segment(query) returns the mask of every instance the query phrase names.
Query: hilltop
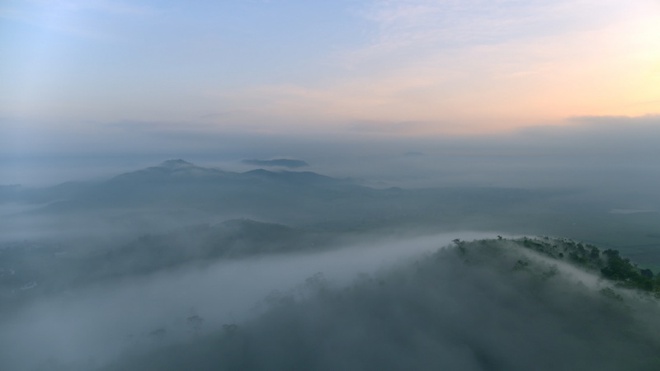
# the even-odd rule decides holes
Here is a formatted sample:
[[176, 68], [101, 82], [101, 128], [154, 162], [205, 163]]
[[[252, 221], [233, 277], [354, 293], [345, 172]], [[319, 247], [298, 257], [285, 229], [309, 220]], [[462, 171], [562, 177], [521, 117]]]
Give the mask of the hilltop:
[[[574, 265], [590, 273], [598, 275], [617, 284], [617, 286], [654, 293], [660, 298], [660, 274], [655, 275], [651, 269], [641, 268], [629, 259], [621, 256], [619, 251], [614, 249], [601, 250], [597, 246], [562, 238], [537, 237], [533, 238], [526, 237], [510, 240], [500, 238], [496, 241], [489, 242], [495, 245], [510, 242], [559, 261]], [[464, 249], [463, 242], [455, 240], [459, 249]], [[521, 267], [525, 265], [524, 261], [520, 263]]]

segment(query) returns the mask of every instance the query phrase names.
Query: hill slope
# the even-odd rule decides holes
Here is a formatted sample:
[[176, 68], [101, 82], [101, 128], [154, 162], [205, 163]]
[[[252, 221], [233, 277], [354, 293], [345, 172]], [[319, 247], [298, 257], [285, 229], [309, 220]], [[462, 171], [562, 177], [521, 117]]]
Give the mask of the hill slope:
[[280, 370], [297, 369], [320, 370], [398, 370], [409, 369], [520, 370], [595, 369], [604, 370], [657, 370], [660, 366], [660, 337], [654, 329], [660, 324], [658, 303], [649, 297], [621, 288], [573, 265], [541, 255], [524, 245], [524, 241], [490, 240], [462, 243], [372, 277], [365, 276], [346, 288], [335, 287], [318, 275], [307, 280], [306, 294], [295, 293], [271, 297], [271, 308], [261, 317], [243, 324], [226, 324], [222, 330], [205, 332], [201, 326], [189, 342], [141, 352], [137, 350], [104, 370], [174, 370], [192, 368], [199, 370]]

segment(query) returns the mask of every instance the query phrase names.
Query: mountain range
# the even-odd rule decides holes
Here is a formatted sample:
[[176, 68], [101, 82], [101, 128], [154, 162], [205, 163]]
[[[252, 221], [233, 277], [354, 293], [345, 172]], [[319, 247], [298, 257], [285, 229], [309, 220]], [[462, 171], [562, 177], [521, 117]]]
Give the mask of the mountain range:
[[623, 249], [627, 246], [642, 246], [630, 252], [644, 260], [660, 266], [660, 257], [651, 250], [660, 245], [653, 228], [660, 220], [659, 213], [633, 214], [610, 213], [613, 207], [609, 200], [593, 198], [586, 190], [574, 188], [508, 188], [483, 186], [461, 187], [436, 187], [413, 189], [391, 188], [372, 188], [350, 178], [335, 178], [308, 171], [275, 171], [260, 169], [243, 172], [235, 172], [200, 166], [180, 159], [166, 161], [158, 165], [120, 174], [102, 181], [69, 182], [49, 187], [37, 188], [9, 185], [0, 187], [0, 207], [10, 202], [27, 206], [12, 214], [4, 213], [10, 221], [25, 217], [75, 218], [87, 220], [118, 221], [124, 225], [151, 223], [168, 219], [172, 225], [187, 225], [245, 218], [261, 221], [347, 232], [380, 229], [419, 228], [437, 230], [486, 230], [522, 234], [563, 236], [588, 242]]

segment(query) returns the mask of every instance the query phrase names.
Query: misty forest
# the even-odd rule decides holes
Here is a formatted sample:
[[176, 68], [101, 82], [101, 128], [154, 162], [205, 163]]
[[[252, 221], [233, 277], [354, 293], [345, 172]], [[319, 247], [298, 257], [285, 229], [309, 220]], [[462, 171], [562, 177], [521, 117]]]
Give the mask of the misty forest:
[[425, 370], [488, 371], [660, 371], [660, 0], [233, 0], [0, 0], [0, 371], [400, 371]]
[[68, 182], [49, 187], [2, 186], [3, 228], [0, 252], [1, 348], [3, 370], [247, 370], [256, 369], [393, 370], [418, 369], [493, 370], [565, 369], [652, 370], [660, 368], [660, 306], [660, 254], [656, 253], [658, 213], [610, 210], [607, 199], [590, 198], [579, 188], [519, 188], [495, 186], [377, 187], [357, 178], [337, 178], [297, 169], [300, 161], [245, 162], [245, 166], [263, 166], [238, 172], [200, 166], [178, 158], [100, 180]]

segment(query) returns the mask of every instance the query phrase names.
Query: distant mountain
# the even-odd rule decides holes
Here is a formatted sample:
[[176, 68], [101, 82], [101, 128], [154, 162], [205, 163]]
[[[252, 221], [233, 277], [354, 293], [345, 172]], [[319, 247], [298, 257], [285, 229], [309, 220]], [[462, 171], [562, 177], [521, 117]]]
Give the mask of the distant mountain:
[[[318, 225], [335, 230], [363, 230], [390, 226], [401, 227], [483, 228], [518, 233], [538, 233], [528, 228], [531, 222], [526, 208], [529, 203], [537, 211], [558, 203], [540, 203], [562, 194], [563, 190], [557, 191], [472, 187], [417, 189], [379, 189], [367, 187], [351, 179], [339, 179], [308, 171], [275, 171], [260, 169], [243, 172], [234, 172], [199, 166], [181, 159], [172, 159], [155, 166], [120, 174], [105, 181], [82, 183], [66, 183], [50, 188], [7, 188], [5, 201], [9, 200], [45, 204], [45, 206], [22, 212], [30, 215], [43, 214], [60, 219], [65, 215], [129, 225], [140, 223], [156, 224], [156, 220], [170, 219], [179, 223], [186, 217], [218, 219], [249, 218], [282, 222], [291, 225]], [[564, 234], [559, 231], [539, 232]], [[488, 217], [495, 213], [501, 217]], [[190, 218], [187, 223], [196, 223]], [[545, 226], [549, 223], [536, 223]]]
[[[158, 227], [161, 222], [190, 224], [236, 218], [246, 218], [317, 227], [327, 230], [362, 231], [383, 228], [424, 228], [494, 230], [516, 234], [539, 234], [562, 235], [597, 243], [606, 243], [618, 246], [631, 243], [624, 238], [612, 244], [611, 238], [631, 232], [620, 222], [620, 215], [601, 212], [612, 208], [575, 203], [581, 195], [579, 190], [502, 188], [498, 187], [440, 187], [423, 189], [371, 188], [351, 179], [334, 178], [309, 171], [275, 171], [260, 169], [243, 172], [234, 172], [199, 166], [181, 159], [172, 159], [155, 166], [121, 174], [104, 181], [80, 183], [72, 182], [44, 188], [0, 187], [0, 202], [32, 203], [35, 207], [21, 209], [20, 214], [26, 217], [40, 215], [69, 223], [70, 228], [78, 228], [88, 220], [120, 227], [137, 225]], [[635, 245], [658, 243], [651, 238], [643, 238], [645, 231], [641, 227]], [[575, 220], [588, 221], [588, 228], [575, 228]], [[604, 237], [601, 226], [607, 224], [608, 236]], [[12, 220], [20, 225], [17, 212], [12, 214]]]
[[301, 160], [293, 159], [278, 158], [278, 159], [265, 160], [257, 159], [246, 159], [241, 162], [248, 165], [271, 167], [277, 167], [296, 168], [310, 166], [307, 162]]
[[187, 168], [196, 167], [195, 165], [184, 160], [180, 159], [175, 159], [173, 160], [167, 160], [160, 164], [159, 167], [169, 168], [174, 169]]
[[248, 186], [253, 185], [257, 182], [271, 182], [286, 183], [290, 185], [325, 185], [352, 184], [350, 180], [338, 179], [321, 175], [313, 172], [279, 171], [272, 171], [261, 169], [251, 170], [244, 173], [223, 171], [219, 169], [201, 167], [180, 159], [166, 161], [157, 166], [122, 174], [111, 179], [108, 183], [129, 182], [137, 183], [159, 181], [195, 183], [202, 180], [215, 182], [219, 185], [235, 184]]
[[[29, 190], [31, 199], [38, 199], [45, 203], [50, 202], [42, 211], [57, 212], [84, 211], [99, 211], [105, 209], [195, 209], [241, 216], [259, 215], [271, 219], [289, 213], [298, 216], [300, 210], [319, 207], [318, 201], [326, 202], [338, 197], [344, 197], [358, 190], [369, 192], [368, 188], [357, 185], [351, 180], [334, 178], [310, 172], [255, 170], [240, 173], [199, 166], [180, 159], [166, 161], [155, 166], [121, 174], [102, 182], [78, 184], [74, 187], [66, 184], [40, 189]], [[7, 189], [8, 196], [16, 193], [13, 189]], [[28, 190], [21, 190], [26, 195]]]
[[160, 165], [122, 174], [112, 178], [110, 182], [133, 181], [157, 181], [181, 179], [182, 180], [198, 180], [202, 178], [223, 178], [230, 174], [218, 169], [201, 167], [180, 159], [164, 161]]

